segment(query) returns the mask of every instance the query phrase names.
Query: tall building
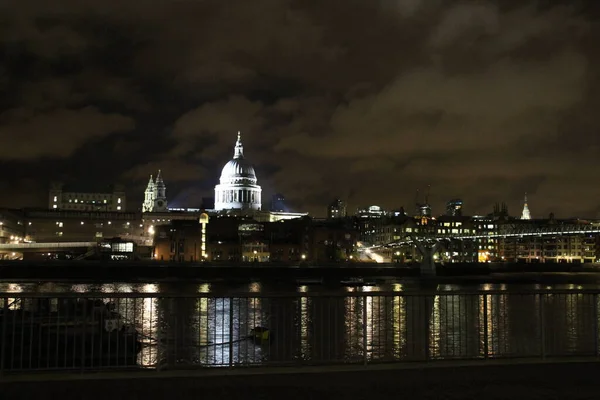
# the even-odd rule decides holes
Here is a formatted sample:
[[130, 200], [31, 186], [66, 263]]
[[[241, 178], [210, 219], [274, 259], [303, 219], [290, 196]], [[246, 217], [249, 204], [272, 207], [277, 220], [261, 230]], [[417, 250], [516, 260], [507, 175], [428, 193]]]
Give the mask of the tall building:
[[527, 198], [527, 194], [526, 192], [524, 199], [524, 205], [521, 217], [522, 220], [530, 220], [531, 218], [530, 209], [529, 211]]
[[389, 215], [388, 212], [379, 206], [375, 205], [371, 205], [371, 206], [360, 208], [357, 211], [357, 216], [361, 218], [381, 218]]
[[416, 217], [421, 218], [430, 218], [432, 215], [432, 210], [430, 205], [426, 203], [420, 203], [416, 205]]
[[430, 204], [428, 200], [430, 192], [430, 186], [428, 186], [427, 192], [424, 198], [424, 202], [419, 202], [419, 190], [417, 190], [415, 198], [415, 202], [416, 210], [415, 217], [423, 219], [431, 218], [432, 214], [432, 209]]
[[332, 219], [337, 218], [341, 218], [346, 217], [347, 213], [346, 204], [345, 202], [339, 199], [335, 199], [332, 203], [330, 203], [327, 209], [327, 218]]
[[160, 169], [154, 182], [153, 178], [151, 174], [145, 193], [144, 201], [142, 205], [142, 212], [162, 212], [167, 210], [166, 187], [161, 175]]
[[240, 133], [238, 132], [237, 140], [235, 145], [233, 158], [223, 167], [219, 184], [215, 186], [215, 211], [228, 210], [261, 210], [261, 195], [262, 189], [257, 183], [257, 178], [253, 166], [246, 160], [244, 156]]
[[452, 199], [446, 203], [446, 215], [449, 216], [462, 216], [462, 212], [463, 202], [461, 199]]
[[274, 194], [272, 197], [270, 211], [275, 212], [287, 212], [288, 208], [285, 201], [285, 197], [281, 194], [277, 193], [279, 194]]
[[61, 183], [53, 183], [49, 191], [48, 208], [54, 210], [100, 211], [113, 211], [122, 212], [126, 211], [126, 196], [122, 186], [116, 185], [113, 187], [111, 192], [80, 192], [65, 190]]

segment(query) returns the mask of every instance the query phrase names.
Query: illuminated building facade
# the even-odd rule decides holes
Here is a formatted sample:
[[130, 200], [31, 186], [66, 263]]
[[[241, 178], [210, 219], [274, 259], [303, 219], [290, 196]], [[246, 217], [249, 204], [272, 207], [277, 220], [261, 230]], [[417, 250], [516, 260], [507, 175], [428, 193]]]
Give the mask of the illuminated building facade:
[[343, 218], [347, 216], [347, 210], [346, 203], [340, 199], [336, 199], [328, 206], [327, 211], [327, 218], [332, 219], [339, 218]]
[[459, 199], [452, 199], [446, 203], [446, 215], [449, 216], [462, 216], [462, 213], [463, 201]]
[[244, 157], [243, 147], [239, 131], [235, 146], [233, 158], [223, 167], [219, 184], [215, 186], [215, 203], [214, 208], [216, 211], [227, 210], [261, 210], [261, 195], [262, 189], [257, 183], [257, 179], [254, 168]]
[[25, 227], [22, 214], [13, 210], [5, 209], [0, 209], [0, 244], [19, 242], [25, 238]]
[[206, 214], [201, 214], [200, 218], [196, 220], [174, 220], [170, 224], [160, 225], [155, 228], [155, 245], [153, 258], [160, 261], [195, 262], [202, 261], [207, 258], [207, 227], [209, 219]]
[[118, 237], [127, 240], [142, 244], [143, 229], [140, 214], [127, 212], [102, 212], [55, 210], [25, 210], [23, 216], [26, 237], [29, 241], [50, 243], [57, 242], [89, 242]]
[[126, 212], [126, 195], [123, 187], [118, 185], [114, 186], [112, 192], [81, 192], [65, 190], [63, 185], [59, 183], [53, 183], [49, 192], [48, 209], [53, 210], [91, 211], [99, 211], [122, 212]]
[[163, 180], [161, 174], [160, 169], [155, 181], [153, 179], [152, 175], [151, 175], [146, 189], [144, 195], [144, 201], [142, 205], [142, 212], [162, 212], [167, 210], [166, 186]]
[[[484, 237], [477, 240], [478, 252], [478, 262], [492, 262], [501, 261], [501, 257], [499, 253], [499, 239], [496, 237]], [[492, 216], [474, 216], [472, 220], [477, 233], [489, 236], [496, 235], [499, 230], [498, 220]]]
[[[202, 218], [198, 221], [174, 221], [169, 224], [156, 227], [155, 248], [155, 260], [189, 262], [204, 260], [216, 263], [241, 262], [277, 262], [288, 263], [311, 262], [332, 262], [349, 260], [356, 247], [357, 232], [352, 225], [343, 220], [314, 220], [310, 218], [303, 218], [274, 222], [260, 222], [247, 218], [241, 218], [221, 215], [210, 219], [210, 223], [202, 224]], [[205, 257], [200, 253], [204, 247]]]
[[[498, 239], [498, 252], [501, 260], [512, 262], [543, 263], [578, 263], [597, 262], [600, 250], [600, 234], [572, 233], [571, 234], [520, 236], [507, 237]], [[591, 221], [583, 220], [557, 220], [551, 215], [550, 219], [520, 220], [505, 221], [499, 225], [499, 232], [523, 229], [537, 229], [541, 232], [548, 229], [553, 229], [562, 225], [572, 226], [580, 224], [587, 227]]]
[[[143, 247], [143, 231], [141, 213], [91, 211], [29, 209], [1, 212], [0, 237], [0, 241], [5, 247], [0, 249], [0, 253], [16, 254], [19, 259], [54, 259], [64, 257], [79, 257], [92, 248], [108, 243], [110, 256], [130, 257], [134, 254], [123, 255], [115, 254], [115, 250], [125, 242], [129, 246], [142, 245], [139, 249], [142, 257], [146, 257], [144, 252], [149, 249]], [[86, 258], [98, 256], [94, 249]], [[76, 246], [69, 246], [75, 242]], [[83, 246], [86, 242], [90, 245]], [[128, 253], [133, 253], [133, 248]], [[11, 227], [8, 231], [5, 227]]]
[[373, 206], [370, 206], [358, 209], [357, 214], [358, 218], [380, 218], [385, 217], [389, 215], [390, 214], [381, 207], [376, 205], [371, 205]]

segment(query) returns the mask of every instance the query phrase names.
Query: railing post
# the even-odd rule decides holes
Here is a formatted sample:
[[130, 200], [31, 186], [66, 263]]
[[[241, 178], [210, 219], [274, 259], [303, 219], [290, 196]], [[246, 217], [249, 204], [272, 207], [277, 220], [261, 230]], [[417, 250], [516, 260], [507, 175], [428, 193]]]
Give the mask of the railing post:
[[488, 333], [489, 335], [488, 328], [487, 320], [488, 310], [488, 303], [487, 299], [489, 295], [485, 294], [483, 296], [484, 300], [483, 309], [483, 314], [484, 336], [484, 343], [483, 341], [484, 349], [484, 358], [487, 359], [488, 357], [489, 352]]
[[234, 345], [233, 332], [234, 332], [233, 327], [234, 320], [233, 315], [234, 311], [233, 302], [233, 298], [229, 298], [229, 367], [233, 367], [233, 343]]
[[594, 292], [593, 297], [593, 312], [594, 324], [593, 322], [594, 330], [594, 353], [595, 357], [599, 356], [598, 342], [599, 338], [598, 337], [599, 331], [598, 326], [599, 328], [598, 313], [598, 294]]
[[368, 359], [367, 348], [368, 344], [367, 335], [367, 296], [363, 296], [362, 320], [363, 322], [362, 326], [363, 342], [363, 362], [365, 366], [368, 364]]
[[2, 377], [4, 372], [4, 362], [6, 358], [6, 332], [8, 320], [8, 298], [4, 297], [3, 300], [2, 331], [0, 345], [0, 377]]
[[540, 332], [540, 351], [542, 359], [545, 359], [546, 355], [546, 343], [545, 327], [544, 304], [544, 294], [540, 292], [539, 297], [539, 303], [540, 305], [539, 310]]

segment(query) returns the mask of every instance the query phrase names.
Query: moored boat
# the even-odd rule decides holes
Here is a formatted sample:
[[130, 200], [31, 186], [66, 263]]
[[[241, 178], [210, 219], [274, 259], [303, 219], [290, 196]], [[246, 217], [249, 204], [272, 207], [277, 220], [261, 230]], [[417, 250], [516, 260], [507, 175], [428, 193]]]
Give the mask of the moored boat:
[[53, 311], [46, 299], [27, 299], [27, 304], [17, 304], [0, 310], [0, 362], [3, 370], [70, 369], [136, 366], [141, 346], [137, 331], [117, 313], [111, 310], [109, 305], [100, 300], [66, 299], [58, 303]]

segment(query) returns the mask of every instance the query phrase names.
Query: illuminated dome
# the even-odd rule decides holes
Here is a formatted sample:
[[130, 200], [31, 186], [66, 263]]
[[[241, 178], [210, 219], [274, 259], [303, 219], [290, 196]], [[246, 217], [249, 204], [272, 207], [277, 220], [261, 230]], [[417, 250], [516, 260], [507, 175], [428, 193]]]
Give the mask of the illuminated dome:
[[248, 182], [252, 184], [256, 184], [257, 180], [253, 166], [246, 160], [243, 158], [235, 158], [229, 161], [223, 168], [220, 179], [220, 183], [223, 184], [229, 183], [233, 184], [237, 183]]
[[240, 134], [239, 131], [235, 146], [233, 159], [228, 162], [223, 168], [220, 178], [220, 184], [215, 187], [215, 210], [241, 209], [246, 209], [261, 210], [261, 187], [257, 185], [257, 179], [254, 168], [244, 157]]

